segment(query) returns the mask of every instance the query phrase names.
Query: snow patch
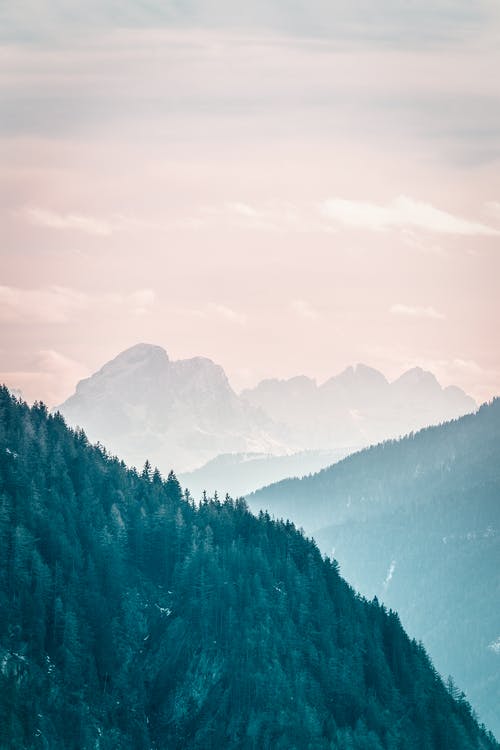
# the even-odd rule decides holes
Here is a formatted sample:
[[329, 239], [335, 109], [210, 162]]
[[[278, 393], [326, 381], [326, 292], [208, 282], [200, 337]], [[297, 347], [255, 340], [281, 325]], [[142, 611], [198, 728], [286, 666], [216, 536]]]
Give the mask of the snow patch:
[[387, 590], [389, 584], [393, 576], [393, 574], [395, 570], [396, 565], [396, 561], [392, 560], [391, 562], [385, 579], [383, 585], [384, 590]]
[[495, 653], [495, 654], [500, 655], [500, 635], [496, 640], [491, 642], [488, 646], [489, 649]]
[[114, 503], [111, 508], [111, 512], [117, 524], [121, 529], [125, 528], [125, 524], [121, 515], [119, 508], [116, 503]]
[[[172, 614], [172, 610], [170, 608], [166, 607], [161, 607], [161, 606], [157, 604], [155, 605], [161, 613], [166, 615], [167, 617], [171, 615]], [[167, 592], [170, 593], [172, 592]]]

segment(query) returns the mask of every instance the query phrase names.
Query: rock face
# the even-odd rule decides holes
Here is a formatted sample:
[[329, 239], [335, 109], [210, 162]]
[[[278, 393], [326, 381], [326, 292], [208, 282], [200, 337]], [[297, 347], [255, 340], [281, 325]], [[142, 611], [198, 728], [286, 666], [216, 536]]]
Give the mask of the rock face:
[[[232, 389], [222, 368], [203, 356], [173, 362], [162, 347], [146, 344], [139, 344], [120, 354], [93, 375], [79, 383], [74, 394], [59, 408], [69, 423], [83, 427], [92, 441], [99, 441], [130, 464], [141, 466], [147, 458], [165, 472], [172, 468], [177, 472], [192, 471], [221, 454], [262, 454], [262, 458], [304, 453], [303, 468], [299, 457], [293, 471], [299, 475], [311, 472], [309, 451], [330, 451], [344, 455], [368, 444], [462, 415], [475, 409], [475, 402], [458, 388], [442, 388], [432, 374], [415, 368], [391, 384], [380, 372], [364, 365], [353, 366], [319, 386], [311, 378], [299, 376], [286, 380], [269, 379], [238, 395]], [[254, 482], [250, 476], [244, 491], [260, 487], [258, 472]], [[278, 479], [288, 475], [271, 474], [268, 479]]]
[[274, 425], [256, 409], [243, 402], [232, 389], [222, 368], [206, 358], [199, 357], [172, 362], [162, 347], [140, 344], [120, 354], [89, 378], [79, 383], [74, 394], [59, 409], [70, 424], [83, 427], [91, 440], [98, 440], [130, 464], [141, 465], [146, 458], [163, 469], [189, 470], [221, 453], [235, 451], [253, 451], [276, 452], [284, 450]]

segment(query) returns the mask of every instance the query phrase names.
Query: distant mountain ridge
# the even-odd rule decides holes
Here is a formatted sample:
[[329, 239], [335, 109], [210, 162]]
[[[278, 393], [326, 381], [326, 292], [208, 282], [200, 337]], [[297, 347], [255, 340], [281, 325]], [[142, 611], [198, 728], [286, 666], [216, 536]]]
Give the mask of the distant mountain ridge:
[[391, 383], [377, 370], [362, 364], [350, 367], [318, 386], [314, 380], [303, 376], [284, 380], [271, 379], [262, 381], [254, 388], [243, 391], [241, 395], [252, 405], [260, 408], [276, 421], [285, 421], [302, 443], [306, 443], [310, 449], [331, 447], [341, 434], [345, 445], [366, 445], [401, 435], [428, 425], [444, 422], [475, 410], [477, 405], [474, 400], [456, 386], [442, 388], [433, 374], [418, 368], [411, 369]]
[[[432, 374], [417, 369], [409, 371], [392, 384], [378, 371], [363, 365], [348, 368], [319, 386], [305, 375], [285, 380], [266, 380], [238, 395], [232, 388], [222, 367], [203, 357], [172, 361], [161, 346], [138, 344], [115, 357], [92, 376], [79, 382], [74, 394], [58, 408], [71, 425], [83, 427], [92, 441], [99, 441], [133, 465], [141, 466], [147, 458], [166, 472], [172, 467], [178, 472], [193, 471], [221, 454], [254, 453], [277, 456], [314, 451], [331, 451], [344, 455], [359, 447], [473, 411], [476, 407], [475, 401], [458, 388], [442, 388]], [[297, 475], [308, 473], [307, 459], [302, 470], [297, 463]], [[250, 489], [260, 485], [257, 480]]]
[[241, 453], [221, 454], [197, 469], [178, 475], [179, 481], [188, 488], [194, 497], [201, 497], [204, 491], [211, 493], [222, 488], [232, 497], [240, 497], [248, 494], [256, 488], [278, 481], [284, 477], [305, 476], [337, 462], [351, 451], [317, 450], [315, 451], [306, 451], [279, 456], [257, 453]]

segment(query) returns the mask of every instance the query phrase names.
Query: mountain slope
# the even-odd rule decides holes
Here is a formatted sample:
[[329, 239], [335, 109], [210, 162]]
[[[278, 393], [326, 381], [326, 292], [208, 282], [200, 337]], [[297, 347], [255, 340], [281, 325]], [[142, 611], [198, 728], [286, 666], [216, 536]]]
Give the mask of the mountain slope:
[[421, 647], [407, 638], [395, 614], [359, 598], [339, 576], [335, 566], [290, 525], [252, 516], [242, 502], [207, 501], [197, 509], [184, 498], [173, 474], [165, 481], [147, 466], [140, 476], [87, 442], [84, 433], [68, 431], [59, 415], [49, 416], [41, 404], [30, 409], [0, 389], [0, 604], [5, 616], [0, 619], [0, 747], [19, 750], [49, 747], [53, 750], [204, 748], [355, 750], [492, 750], [499, 747], [476, 723], [468, 705], [451, 684], [445, 688]]
[[276, 515], [290, 518], [313, 535], [324, 551], [335, 556], [348, 579], [366, 596], [377, 596], [399, 612], [405, 626], [412, 635], [422, 640], [442, 674], [453, 674], [489, 727], [500, 734], [500, 649], [495, 646], [500, 636], [500, 400], [496, 400], [473, 415], [365, 450], [309, 478], [281, 482], [256, 493], [248, 499], [253, 509], [266, 508]]

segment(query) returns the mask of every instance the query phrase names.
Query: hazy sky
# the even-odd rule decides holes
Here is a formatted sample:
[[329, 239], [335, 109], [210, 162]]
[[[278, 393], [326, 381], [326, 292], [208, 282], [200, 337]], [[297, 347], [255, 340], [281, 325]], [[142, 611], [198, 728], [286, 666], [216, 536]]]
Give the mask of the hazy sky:
[[1, 194], [0, 379], [31, 397], [57, 404], [73, 390], [75, 382], [127, 347], [142, 340], [163, 345], [174, 359], [203, 354], [222, 364], [236, 390], [266, 377], [305, 373], [321, 380], [360, 360], [393, 377], [416, 363], [433, 371], [443, 384], [456, 383], [480, 400], [500, 393], [499, 301], [500, 269], [500, 26], [498, 1], [431, 0], [214, 2], [20, 0], [0, 5], [0, 188]]

